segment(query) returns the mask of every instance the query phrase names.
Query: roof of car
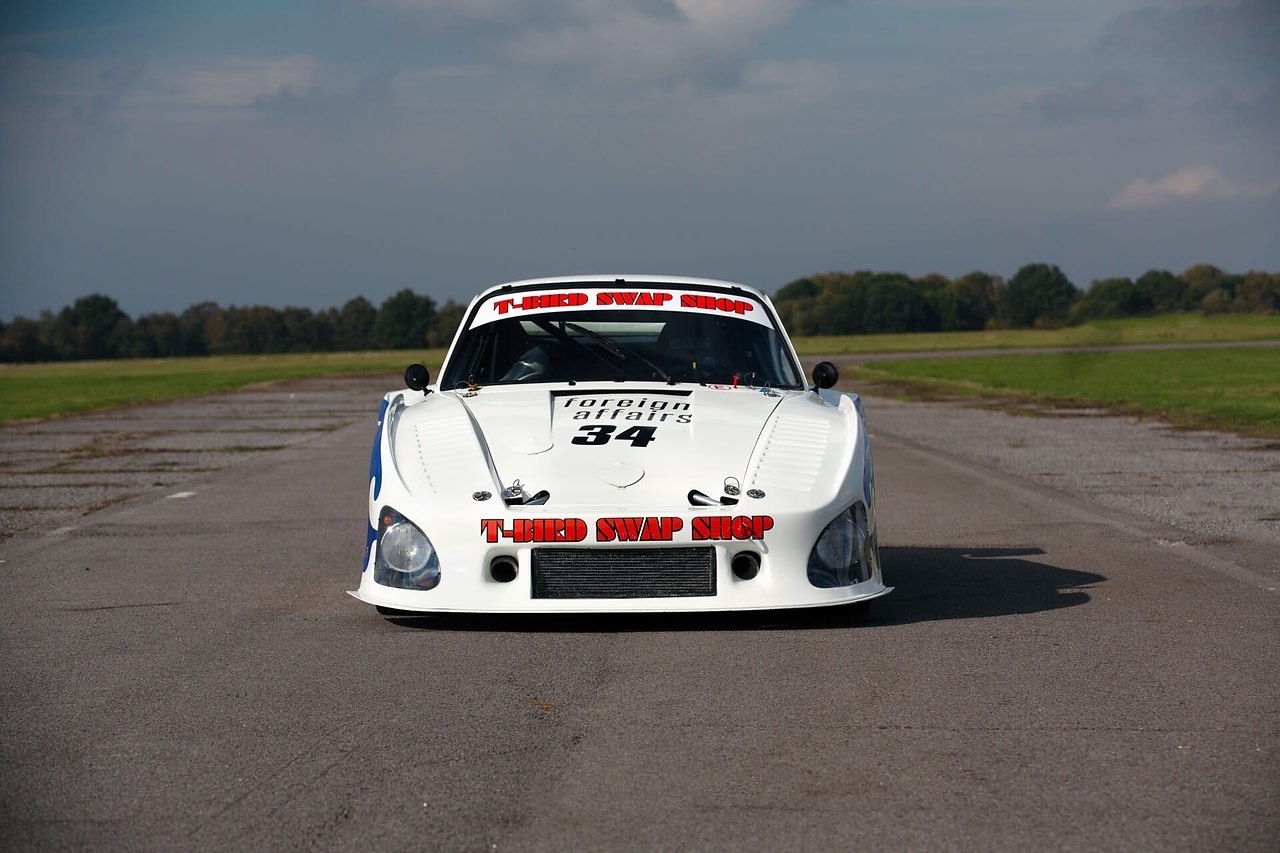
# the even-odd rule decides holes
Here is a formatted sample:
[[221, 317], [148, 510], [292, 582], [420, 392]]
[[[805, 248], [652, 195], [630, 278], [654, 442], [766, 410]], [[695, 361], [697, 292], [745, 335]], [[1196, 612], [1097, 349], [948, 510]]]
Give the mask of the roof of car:
[[665, 286], [669, 287], [692, 286], [698, 287], [707, 286], [722, 288], [736, 288], [757, 296], [764, 296], [763, 292], [751, 286], [729, 281], [692, 277], [655, 275], [634, 275], [595, 274], [591, 275], [564, 276], [526, 279], [501, 283], [485, 289], [480, 296], [506, 288], [530, 288], [542, 286], [560, 288], [570, 285], [593, 284], [614, 284], [625, 285], [632, 284]]

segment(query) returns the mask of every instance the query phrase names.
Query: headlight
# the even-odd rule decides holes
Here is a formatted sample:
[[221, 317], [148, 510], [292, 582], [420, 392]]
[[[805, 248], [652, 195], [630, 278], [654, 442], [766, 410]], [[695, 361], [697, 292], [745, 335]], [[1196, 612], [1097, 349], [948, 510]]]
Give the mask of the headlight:
[[811, 567], [815, 562], [825, 568], [833, 569], [846, 567], [855, 559], [854, 542], [854, 524], [852, 514], [849, 510], [845, 510], [825, 528], [814, 547], [810, 561]]
[[809, 556], [807, 573], [810, 584], [820, 588], [834, 588], [852, 585], [868, 578], [868, 560], [863, 558], [868, 545], [868, 525], [865, 506], [859, 502], [845, 510], [823, 529]]
[[407, 574], [413, 574], [423, 570], [434, 555], [434, 551], [429, 540], [416, 526], [409, 522], [402, 522], [391, 525], [383, 534], [380, 543], [381, 554], [390, 569]]
[[398, 588], [423, 590], [435, 587], [440, 581], [439, 561], [432, 543], [419, 527], [394, 510], [385, 507], [380, 511], [377, 544], [377, 559], [375, 567], [375, 581], [380, 584]]

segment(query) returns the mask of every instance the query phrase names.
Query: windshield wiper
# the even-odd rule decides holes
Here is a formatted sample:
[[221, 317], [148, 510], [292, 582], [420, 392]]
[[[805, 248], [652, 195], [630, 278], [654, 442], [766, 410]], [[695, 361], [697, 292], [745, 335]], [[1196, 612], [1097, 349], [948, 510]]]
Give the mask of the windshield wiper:
[[589, 338], [600, 345], [603, 349], [622, 361], [626, 361], [633, 356], [652, 369], [670, 385], [676, 385], [675, 380], [662, 368], [650, 359], [638, 352], [574, 322], [564, 321], [563, 325]]
[[613, 367], [615, 363], [604, 357], [601, 353], [569, 335], [560, 327], [545, 320], [534, 320], [535, 325], [560, 340], [575, 347], [581, 348], [594, 358], [609, 367]]

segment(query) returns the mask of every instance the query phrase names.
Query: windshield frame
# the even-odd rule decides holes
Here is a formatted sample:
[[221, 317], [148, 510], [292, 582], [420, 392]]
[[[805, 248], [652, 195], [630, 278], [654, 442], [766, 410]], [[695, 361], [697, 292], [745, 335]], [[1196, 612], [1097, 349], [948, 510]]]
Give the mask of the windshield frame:
[[[793, 378], [794, 382], [749, 382], [744, 376], [740, 384], [751, 387], [767, 386], [785, 390], [802, 390], [807, 387], [805, 375], [791, 341], [765, 295], [728, 283], [720, 285], [679, 279], [651, 280], [590, 280], [560, 279], [494, 287], [475, 298], [464, 316], [441, 368], [440, 390], [461, 390], [472, 385], [474, 377], [462, 377], [460, 359], [475, 355], [467, 345], [469, 336], [482, 333], [483, 326], [505, 319], [536, 321], [539, 317], [593, 326], [592, 315], [621, 310], [670, 313], [684, 316], [729, 319], [764, 327], [772, 338], [768, 343], [780, 374], [775, 379]], [[673, 378], [660, 371], [658, 376], [616, 376], [608, 379], [588, 378], [577, 381], [650, 382], [661, 384], [720, 384], [694, 378]], [[477, 387], [563, 383], [574, 379], [528, 377], [521, 380], [499, 380], [475, 383]], [[643, 354], [632, 352], [641, 364], [649, 361]], [[641, 323], [647, 314], [638, 314], [636, 320]]]

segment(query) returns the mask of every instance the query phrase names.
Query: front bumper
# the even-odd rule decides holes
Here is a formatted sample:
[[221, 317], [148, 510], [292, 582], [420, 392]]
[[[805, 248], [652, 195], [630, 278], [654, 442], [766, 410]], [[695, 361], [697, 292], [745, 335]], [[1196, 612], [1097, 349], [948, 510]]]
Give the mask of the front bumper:
[[[596, 515], [540, 508], [499, 509], [491, 515], [436, 520], [430, 524], [417, 521], [433, 542], [440, 558], [440, 582], [430, 590], [397, 589], [376, 583], [372, 566], [377, 554], [374, 543], [359, 588], [350, 594], [366, 603], [403, 611], [498, 613], [687, 612], [784, 609], [840, 605], [877, 598], [892, 590], [883, 583], [878, 557], [870, 561], [868, 580], [838, 588], [818, 588], [809, 583], [806, 568], [815, 540], [830, 519], [822, 512], [777, 511], [758, 501], [749, 515], [742, 506], [702, 508], [673, 513], [638, 514], [634, 508]], [[594, 551], [685, 548], [710, 547], [714, 553], [714, 594], [652, 597], [566, 598], [535, 597], [533, 581], [534, 551], [539, 548], [586, 548]], [[739, 578], [731, 568], [734, 558], [746, 550], [759, 557], [759, 572], [750, 579]], [[515, 579], [504, 583], [493, 578], [489, 567], [497, 557], [515, 558], [517, 568]]]

